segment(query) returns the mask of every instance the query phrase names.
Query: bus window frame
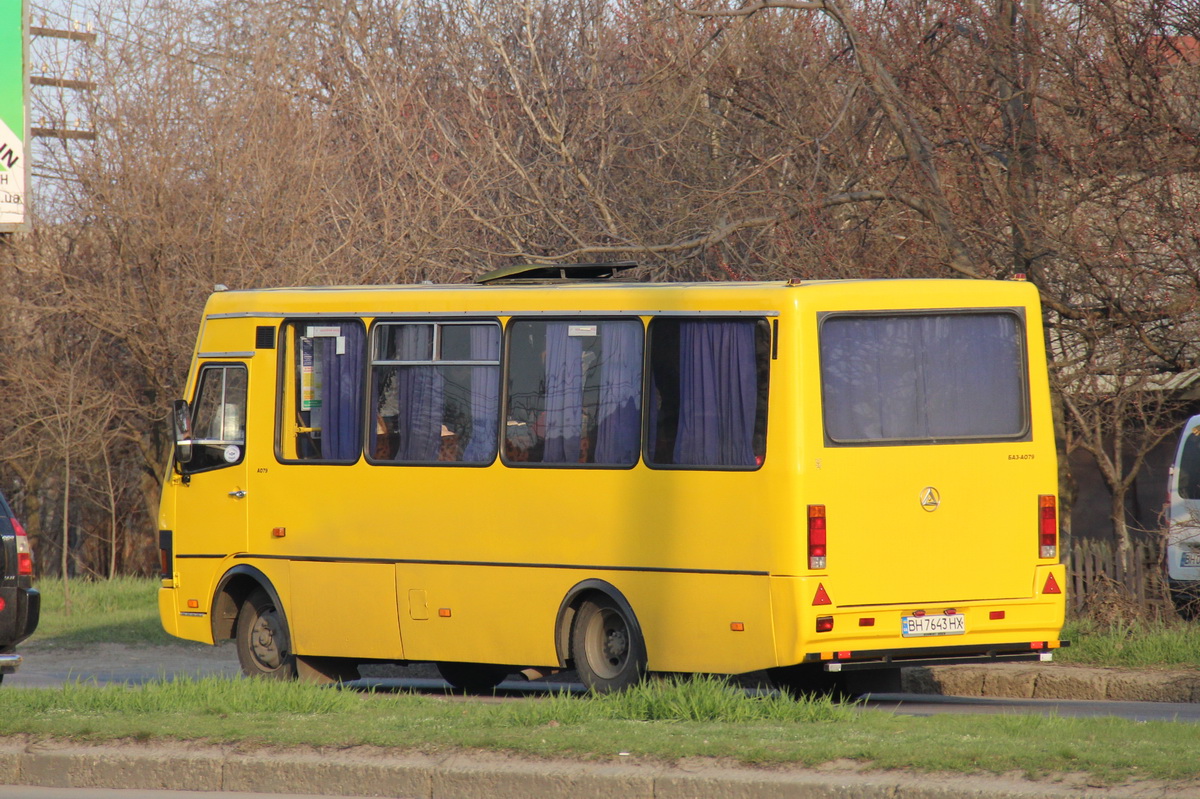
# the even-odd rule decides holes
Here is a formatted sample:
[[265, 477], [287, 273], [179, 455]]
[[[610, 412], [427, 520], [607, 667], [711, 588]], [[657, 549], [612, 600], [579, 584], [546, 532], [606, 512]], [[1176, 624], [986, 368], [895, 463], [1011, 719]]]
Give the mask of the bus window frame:
[[[366, 443], [366, 419], [365, 415], [368, 373], [369, 344], [367, 326], [362, 315], [346, 314], [327, 315], [317, 314], [282, 318], [278, 324], [276, 337], [277, 351], [277, 369], [275, 409], [274, 453], [277, 463], [291, 465], [328, 465], [347, 466], [356, 464], [364, 458]], [[354, 459], [286, 457], [284, 449], [284, 436], [287, 431], [297, 435], [301, 427], [295, 422], [285, 422], [285, 406], [290, 401], [294, 407], [300, 394], [298, 383], [298, 374], [294, 370], [298, 349], [297, 344], [299, 337], [296, 332], [304, 325], [327, 326], [335, 324], [356, 324], [363, 332], [362, 367], [358, 375], [363, 399], [360, 405], [361, 418], [358, 453]]]
[[[778, 319], [763, 313], [725, 313], [714, 311], [708, 311], [701, 313], [654, 314], [647, 322], [644, 354], [646, 361], [643, 383], [642, 461], [648, 469], [660, 471], [757, 472], [764, 466], [768, 457], [767, 444], [770, 438], [768, 431], [771, 407], [771, 380], [774, 369], [772, 362], [778, 359]], [[651, 457], [651, 351], [653, 344], [653, 326], [659, 321], [745, 321], [749, 318], [754, 324], [756, 380], [761, 380], [759, 404], [756, 404], [755, 423], [762, 422], [762, 454], [756, 456], [756, 464], [741, 466], [737, 465], [683, 464], [655, 462]], [[760, 335], [765, 335], [767, 348], [764, 358], [758, 349]], [[759, 368], [763, 373], [757, 374]]]
[[[826, 447], [847, 448], [907, 446], [936, 446], [962, 444], [1029, 442], [1033, 440], [1031, 394], [1031, 381], [1028, 328], [1025, 308], [1021, 306], [856, 310], [822, 311], [817, 313], [817, 356], [818, 384], [820, 388], [822, 433]], [[942, 316], [977, 316], [1007, 314], [1015, 317], [1020, 335], [1020, 365], [1022, 430], [1017, 433], [1001, 436], [993, 435], [855, 440], [837, 439], [830, 434], [826, 409], [830, 404], [827, 391], [822, 340], [825, 323], [831, 319], [850, 317], [869, 317], [886, 318]]]
[[[624, 471], [634, 470], [644, 460], [646, 379], [648, 334], [646, 320], [641, 313], [601, 312], [547, 313], [538, 312], [514, 314], [506, 317], [502, 342], [501, 391], [498, 440], [499, 459], [505, 467], [519, 470], [532, 469], [552, 469]], [[639, 408], [639, 442], [636, 457], [628, 464], [618, 463], [521, 461], [509, 457], [507, 451], [510, 392], [511, 359], [514, 350], [511, 341], [515, 326], [522, 323], [563, 323], [584, 325], [631, 320], [640, 324], [641, 378], [638, 394]]]
[[[186, 462], [174, 461], [180, 475], [188, 477], [229, 468], [243, 463], [247, 455], [250, 369], [244, 361], [203, 361], [197, 366], [195, 387], [188, 403], [189, 424], [192, 434], [188, 442], [192, 449], [191, 457]], [[244, 393], [242, 399], [242, 438], [241, 442], [233, 441], [201, 439], [196, 438], [196, 414], [199, 409], [198, 399], [205, 386], [206, 372], [221, 370], [226, 373], [231, 369], [236, 369], [242, 373], [244, 382]], [[239, 447], [240, 451], [236, 460], [232, 461], [214, 462], [210, 465], [196, 466], [197, 456], [204, 447], [218, 446], [222, 443]], [[228, 388], [228, 379], [223, 377], [222, 400]], [[225, 407], [229, 403], [221, 402]]]
[[[494, 464], [499, 456], [503, 432], [501, 422], [504, 407], [505, 327], [500, 318], [493, 316], [429, 316], [390, 315], [375, 317], [366, 329], [367, 341], [365, 365], [364, 416], [362, 457], [370, 465], [387, 467], [486, 468]], [[412, 365], [494, 366], [497, 371], [497, 409], [495, 429], [497, 447], [493, 448], [492, 457], [486, 461], [440, 460], [396, 460], [376, 457], [371, 450], [371, 429], [376, 411], [373, 394], [374, 388], [374, 368], [379, 365], [405, 366]], [[442, 328], [451, 326], [492, 326], [499, 330], [499, 352], [496, 360], [443, 361], [439, 356], [438, 345]], [[431, 360], [407, 361], [382, 360], [377, 358], [377, 334], [381, 328], [405, 325], [426, 325], [434, 327], [434, 336], [431, 346], [433, 351]]]

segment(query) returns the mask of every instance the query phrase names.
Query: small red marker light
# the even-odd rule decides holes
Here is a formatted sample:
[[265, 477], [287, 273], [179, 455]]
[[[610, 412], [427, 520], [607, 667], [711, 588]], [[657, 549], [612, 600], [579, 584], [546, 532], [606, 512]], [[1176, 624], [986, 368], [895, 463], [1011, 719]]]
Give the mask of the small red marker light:
[[816, 632], [820, 633], [833, 631], [834, 626], [834, 620], [832, 616], [823, 616], [816, 619]]
[[837, 658], [839, 659], [846, 660], [850, 659], [852, 655], [852, 651], [842, 651], [837, 653]]
[[991, 611], [989, 614], [989, 620], [1003, 620], [1006, 616], [1006, 612], [1002, 610], [998, 611]]
[[863, 617], [859, 619], [859, 627], [873, 627], [875, 624], [875, 619], [870, 617]]
[[1031, 648], [1035, 650], [1039, 650], [1045, 648], [1045, 642], [1040, 641], [1036, 641], [1031, 643]]

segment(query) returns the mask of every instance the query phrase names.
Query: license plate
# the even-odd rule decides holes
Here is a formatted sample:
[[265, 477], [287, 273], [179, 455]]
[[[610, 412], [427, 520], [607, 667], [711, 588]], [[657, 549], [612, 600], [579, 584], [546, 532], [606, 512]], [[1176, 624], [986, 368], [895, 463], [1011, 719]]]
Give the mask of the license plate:
[[1200, 567], [1200, 552], [1194, 551], [1184, 551], [1181, 555], [1181, 567]]
[[902, 637], [957, 635], [965, 634], [965, 616], [961, 614], [947, 615], [913, 616], [902, 616]]

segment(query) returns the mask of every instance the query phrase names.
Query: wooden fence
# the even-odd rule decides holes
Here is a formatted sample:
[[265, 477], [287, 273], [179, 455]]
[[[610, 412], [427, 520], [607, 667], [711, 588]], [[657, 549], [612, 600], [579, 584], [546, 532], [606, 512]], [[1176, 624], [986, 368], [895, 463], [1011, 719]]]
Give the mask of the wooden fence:
[[1107, 615], [1129, 612], [1160, 614], [1170, 607], [1160, 564], [1160, 545], [1156, 542], [1137, 542], [1121, 556], [1111, 543], [1081, 539], [1073, 544], [1066, 560], [1069, 610], [1076, 614], [1083, 613]]

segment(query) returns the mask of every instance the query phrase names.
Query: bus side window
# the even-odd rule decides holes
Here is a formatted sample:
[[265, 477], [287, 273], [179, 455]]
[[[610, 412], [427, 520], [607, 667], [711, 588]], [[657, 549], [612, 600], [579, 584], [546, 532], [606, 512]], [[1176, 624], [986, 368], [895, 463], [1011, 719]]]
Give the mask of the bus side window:
[[323, 321], [319, 322], [291, 322], [287, 356], [290, 363], [291, 379], [285, 382], [280, 447], [284, 458], [317, 461], [356, 461], [361, 453], [363, 437], [362, 406], [365, 354], [365, 335], [361, 324], [356, 321]]
[[504, 445], [506, 463], [630, 467], [637, 463], [640, 445], [644, 330], [640, 319], [596, 319], [550, 321], [516, 320], [509, 325], [509, 354], [506, 377], [508, 386]]
[[372, 425], [367, 449], [373, 461], [415, 464], [454, 463], [488, 465], [495, 459], [499, 396], [500, 325], [490, 320], [477, 322], [380, 322], [372, 330], [371, 395]]
[[192, 405], [193, 457], [183, 468], [188, 474], [231, 465], [240, 462], [244, 456], [247, 395], [247, 371], [243, 365], [204, 365], [199, 375], [195, 397]]
[[664, 317], [653, 320], [650, 327], [650, 400], [647, 454], [650, 465], [698, 468], [757, 468], [765, 460], [766, 416], [769, 380], [770, 330], [764, 319], [680, 319]]

